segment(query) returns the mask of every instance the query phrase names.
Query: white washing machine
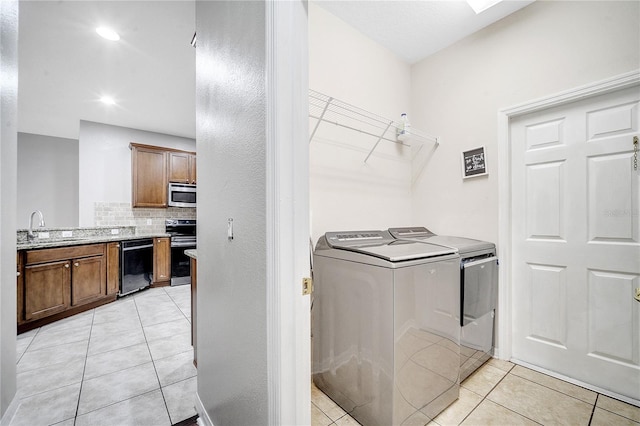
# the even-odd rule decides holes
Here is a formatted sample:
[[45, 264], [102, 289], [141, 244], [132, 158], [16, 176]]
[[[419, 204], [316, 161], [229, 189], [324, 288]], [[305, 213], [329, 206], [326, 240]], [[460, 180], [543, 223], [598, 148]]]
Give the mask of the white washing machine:
[[412, 241], [398, 241], [388, 231], [356, 231], [352, 232], [329, 232], [319, 239], [313, 254], [314, 298], [312, 308], [313, 382], [325, 393], [361, 424], [385, 426], [407, 424], [426, 424], [458, 397], [460, 361], [459, 274], [460, 258], [455, 249]]
[[437, 235], [423, 227], [408, 227], [406, 228], [390, 228], [389, 232], [398, 240], [417, 241], [448, 247], [457, 250], [460, 256], [460, 273], [459, 277], [460, 289], [461, 350], [461, 382], [493, 356], [495, 336], [495, 310], [497, 306], [498, 276], [498, 262], [494, 243], [467, 238]]

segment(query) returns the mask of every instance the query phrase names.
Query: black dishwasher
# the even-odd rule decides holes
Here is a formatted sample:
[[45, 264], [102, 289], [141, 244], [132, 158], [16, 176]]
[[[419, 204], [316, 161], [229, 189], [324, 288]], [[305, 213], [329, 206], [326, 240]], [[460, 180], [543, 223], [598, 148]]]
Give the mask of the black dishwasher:
[[143, 289], [149, 286], [152, 280], [153, 268], [153, 239], [149, 238], [142, 239], [130, 240], [121, 242], [121, 260], [120, 264], [121, 276], [119, 294], [121, 296]]

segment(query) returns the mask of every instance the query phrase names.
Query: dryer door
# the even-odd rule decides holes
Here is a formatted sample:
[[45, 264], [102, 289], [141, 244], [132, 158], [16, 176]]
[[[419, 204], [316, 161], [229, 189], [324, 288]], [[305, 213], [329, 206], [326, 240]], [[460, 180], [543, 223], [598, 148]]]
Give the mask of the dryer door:
[[460, 316], [461, 320], [461, 325], [464, 326], [482, 317], [496, 308], [497, 300], [498, 274], [498, 257], [492, 256], [476, 260], [472, 259], [464, 260], [462, 265], [461, 276], [461, 283], [462, 311]]

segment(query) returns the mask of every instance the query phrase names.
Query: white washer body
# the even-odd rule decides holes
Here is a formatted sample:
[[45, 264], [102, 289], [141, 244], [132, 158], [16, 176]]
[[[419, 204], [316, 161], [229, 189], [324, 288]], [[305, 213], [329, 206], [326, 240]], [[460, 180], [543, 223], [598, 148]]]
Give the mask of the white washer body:
[[459, 396], [460, 345], [459, 292], [459, 257], [455, 250], [415, 242], [397, 241], [386, 231], [328, 233], [318, 241], [313, 255], [314, 297], [312, 313], [313, 377], [314, 383], [362, 425], [426, 424]]

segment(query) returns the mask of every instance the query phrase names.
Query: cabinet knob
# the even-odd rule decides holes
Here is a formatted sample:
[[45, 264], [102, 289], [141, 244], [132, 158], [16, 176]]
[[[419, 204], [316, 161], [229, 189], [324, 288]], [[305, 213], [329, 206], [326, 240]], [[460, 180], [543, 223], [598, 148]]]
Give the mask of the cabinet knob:
[[17, 272], [17, 276], [18, 278], [21, 274], [18, 270]]
[[69, 264], [68, 263], [64, 265], [66, 267], [64, 268], [69, 268]]
[[77, 263], [74, 263], [74, 266], [77, 267], [79, 266], [79, 263], [75, 262]]

